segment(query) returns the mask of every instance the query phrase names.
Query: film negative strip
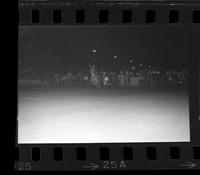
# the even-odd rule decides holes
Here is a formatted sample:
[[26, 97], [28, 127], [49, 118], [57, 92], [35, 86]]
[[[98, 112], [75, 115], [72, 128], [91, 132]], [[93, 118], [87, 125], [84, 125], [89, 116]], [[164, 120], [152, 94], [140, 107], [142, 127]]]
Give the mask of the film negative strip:
[[199, 60], [200, 50], [200, 3], [196, 1], [161, 1], [157, 0], [147, 1], [72, 1], [64, 0], [60, 1], [50, 0], [42, 1], [30, 0], [20, 0], [19, 4], [18, 69], [18, 113], [16, 119], [15, 171], [84, 171], [127, 170], [200, 169], [200, 119], [199, 110], [200, 64]]

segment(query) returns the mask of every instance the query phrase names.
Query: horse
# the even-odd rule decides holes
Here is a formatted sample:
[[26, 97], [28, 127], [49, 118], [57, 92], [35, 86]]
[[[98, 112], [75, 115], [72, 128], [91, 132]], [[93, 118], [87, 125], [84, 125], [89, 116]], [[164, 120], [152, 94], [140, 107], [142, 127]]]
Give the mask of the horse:
[[98, 74], [96, 73], [91, 73], [90, 84], [94, 86], [96, 88], [100, 88], [101, 87], [100, 82], [100, 78]]

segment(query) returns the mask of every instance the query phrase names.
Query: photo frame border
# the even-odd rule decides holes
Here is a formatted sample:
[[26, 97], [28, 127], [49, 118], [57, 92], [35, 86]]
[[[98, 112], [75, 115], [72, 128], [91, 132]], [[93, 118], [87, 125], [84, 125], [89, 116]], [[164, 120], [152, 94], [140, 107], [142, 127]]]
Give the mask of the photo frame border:
[[[19, 25], [37, 26], [50, 25], [105, 25], [103, 26], [112, 25], [143, 25], [147, 26], [156, 25], [171, 25], [194, 26], [198, 34], [197, 43], [197, 48], [194, 48], [193, 57], [197, 59], [191, 59], [190, 70], [189, 94], [190, 114], [190, 130], [191, 142], [173, 142], [131, 143], [115, 143], [59, 144], [17, 144], [17, 132], [16, 133], [15, 147], [16, 153], [15, 170], [20, 171], [40, 170], [55, 171], [85, 171], [90, 170], [95, 171], [102, 170], [138, 170], [175, 169], [200, 169], [200, 158], [194, 158], [194, 152], [195, 148], [200, 148], [200, 141], [198, 133], [200, 133], [200, 121], [199, 108], [200, 94], [199, 92], [200, 84], [198, 83], [200, 74], [200, 48], [200, 23], [193, 23], [192, 18], [193, 11], [200, 10], [200, 3], [194, 1], [189, 3], [185, 1], [174, 2], [170, 1], [161, 2], [159, 1], [142, 2], [136, 1], [74, 1], [52, 1], [19, 1]], [[134, 13], [133, 22], [128, 24], [123, 24], [121, 17], [121, 12], [126, 9], [131, 9]], [[98, 11], [101, 9], [107, 9], [109, 12], [109, 23], [98, 24]], [[52, 9], [61, 9], [63, 13], [62, 16], [63, 22], [59, 24], [54, 24], [52, 20]], [[75, 13], [77, 9], [84, 9], [86, 20], [84, 24], [77, 24], [75, 18]], [[31, 22], [31, 11], [35, 9], [41, 10], [41, 21], [38, 25]], [[150, 9], [156, 11], [156, 22], [148, 24], [146, 23], [145, 12]], [[169, 23], [169, 11], [174, 9], [179, 11], [179, 22], [175, 24]], [[133, 160], [124, 160], [123, 149], [126, 147], [130, 147], [133, 151]], [[63, 161], [54, 161], [54, 148], [61, 148], [63, 152]], [[180, 159], [170, 159], [170, 148], [177, 147], [180, 152]], [[109, 160], [100, 160], [100, 149], [106, 147], [109, 151]], [[77, 160], [77, 149], [85, 147], [86, 155], [86, 160]], [[148, 148], [155, 148], [156, 152], [156, 159], [148, 159]], [[33, 156], [32, 154], [34, 148], [39, 148], [39, 160], [32, 160]], [[17, 123], [16, 121], [16, 127], [15, 131], [17, 131]]]

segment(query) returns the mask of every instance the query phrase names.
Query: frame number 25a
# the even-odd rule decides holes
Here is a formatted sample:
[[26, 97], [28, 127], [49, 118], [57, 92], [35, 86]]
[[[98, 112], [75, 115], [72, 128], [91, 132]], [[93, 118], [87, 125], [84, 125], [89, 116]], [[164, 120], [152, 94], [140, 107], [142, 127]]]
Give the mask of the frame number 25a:
[[103, 168], [106, 169], [113, 169], [122, 168], [126, 168], [126, 165], [124, 161], [118, 161], [120, 162], [116, 161], [103, 161]]

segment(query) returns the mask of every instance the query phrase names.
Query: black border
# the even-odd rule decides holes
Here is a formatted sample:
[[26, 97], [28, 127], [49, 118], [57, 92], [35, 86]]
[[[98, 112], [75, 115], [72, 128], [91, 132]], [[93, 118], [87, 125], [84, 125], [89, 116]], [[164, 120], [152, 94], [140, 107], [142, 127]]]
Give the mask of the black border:
[[[169, 10], [174, 9], [179, 10], [180, 18], [178, 25], [188, 26], [192, 25], [195, 26], [199, 35], [197, 39], [198, 45], [197, 44], [198, 49], [194, 48], [193, 57], [198, 58], [191, 61], [190, 70], [190, 108], [191, 138], [191, 142], [178, 142], [158, 143], [160, 142], [152, 143], [120, 143], [116, 144], [110, 143], [86, 144], [17, 144], [15, 139], [15, 146], [20, 149], [20, 161], [15, 162], [15, 165], [19, 165], [20, 162], [31, 162], [34, 170], [42, 170], [42, 168], [46, 168], [48, 170], [67, 170], [71, 171], [76, 170], [84, 170], [79, 165], [87, 164], [93, 161], [102, 165], [102, 161], [99, 158], [99, 147], [109, 147], [112, 160], [122, 161], [122, 148], [128, 146], [132, 147], [134, 152], [134, 157], [133, 161], [128, 161], [127, 164], [130, 164], [126, 170], [149, 169], [185, 169], [179, 166], [182, 163], [189, 161], [196, 163], [198, 166], [194, 168], [200, 169], [200, 160], [193, 159], [193, 146], [200, 146], [200, 140], [198, 134], [200, 130], [200, 124], [198, 119], [199, 113], [199, 86], [198, 81], [200, 64], [199, 66], [200, 53], [196, 53], [195, 51], [199, 50], [200, 29], [198, 24], [192, 24], [192, 11], [196, 10], [200, 10], [200, 4], [195, 1], [189, 3], [185, 1], [181, 1], [177, 2], [171, 1], [160, 2], [156, 1], [145, 2], [125, 1], [122, 2], [118, 1], [85, 1], [81, 2], [77, 1], [66, 1], [68, 0], [57, 3], [54, 1], [36, 1], [19, 1], [20, 19], [20, 25], [32, 25], [30, 19], [30, 9], [40, 9], [44, 18], [39, 25], [54, 25], [51, 20], [51, 10], [55, 8], [61, 8], [65, 12], [64, 16], [65, 22], [59, 25], [77, 25], [74, 19], [75, 9], [86, 9], [86, 16], [88, 19], [84, 25], [99, 25], [98, 21], [94, 14], [100, 9], [108, 9], [111, 16], [111, 22], [105, 25], [123, 25], [120, 20], [119, 10], [126, 9], [132, 9], [136, 12], [135, 17], [135, 22], [128, 25], [150, 25], [145, 23], [144, 12], [149, 9], [155, 9], [158, 16], [158, 18], [155, 24], [169, 25], [167, 16]], [[64, 161], [60, 162], [53, 161], [53, 153], [52, 149], [55, 147], [62, 147], [64, 152]], [[87, 150], [87, 155], [88, 159], [86, 161], [82, 162], [76, 160], [76, 147], [85, 147]], [[181, 154], [181, 158], [178, 160], [169, 160], [169, 147], [176, 146], [180, 148]], [[146, 160], [146, 148], [151, 146], [157, 148], [158, 158], [157, 160]], [[31, 160], [31, 151], [32, 147], [39, 147], [41, 151], [41, 161], [35, 162]]]

